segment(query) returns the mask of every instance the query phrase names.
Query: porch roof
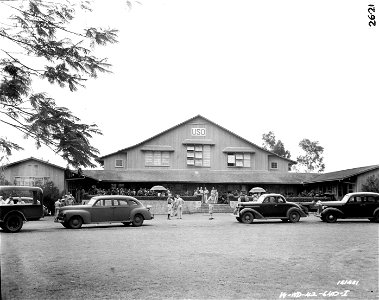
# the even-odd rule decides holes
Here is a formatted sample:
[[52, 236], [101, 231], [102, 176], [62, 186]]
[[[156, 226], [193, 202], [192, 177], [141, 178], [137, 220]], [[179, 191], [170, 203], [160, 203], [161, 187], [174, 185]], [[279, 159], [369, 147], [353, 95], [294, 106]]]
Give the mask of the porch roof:
[[96, 170], [83, 170], [83, 175], [98, 181], [107, 182], [177, 182], [200, 183], [204, 182], [215, 183], [237, 183], [284, 184], [302, 184], [307, 180], [309, 180], [317, 174], [305, 173], [272, 172], [266, 171], [256, 171], [252, 172], [242, 171], [224, 171], [220, 170], [216, 171], [204, 170], [169, 170], [136, 170], [118, 171]]
[[306, 183], [315, 183], [331, 181], [335, 181], [344, 180], [344, 179], [359, 175], [373, 170], [379, 169], [379, 165], [373, 165], [371, 166], [361, 167], [343, 170], [321, 174], [316, 174], [316, 176], [307, 181], [304, 182]]

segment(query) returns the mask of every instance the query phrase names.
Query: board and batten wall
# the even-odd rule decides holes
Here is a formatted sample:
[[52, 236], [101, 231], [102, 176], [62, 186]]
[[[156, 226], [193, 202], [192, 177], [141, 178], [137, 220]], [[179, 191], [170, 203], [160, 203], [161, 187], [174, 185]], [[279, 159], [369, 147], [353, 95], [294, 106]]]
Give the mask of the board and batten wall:
[[33, 160], [29, 160], [4, 169], [4, 175], [6, 180], [13, 184], [14, 184], [15, 177], [49, 177], [50, 181], [54, 182], [54, 184], [59, 190], [61, 192], [65, 189], [64, 174], [64, 170], [47, 164], [44, 164], [38, 161]]
[[[230, 170], [243, 169], [244, 171], [251, 170], [256, 170], [260, 171], [265, 170], [274, 171], [269, 167], [272, 161], [277, 162], [278, 167], [275, 171], [286, 172], [288, 171], [288, 161], [267, 152], [259, 148], [230, 132], [200, 118], [173, 128], [134, 147], [127, 149], [127, 153], [119, 152], [104, 158], [104, 170], [148, 169], [163, 169], [167, 168], [172, 169], [200, 169], [205, 168], [211, 170]], [[210, 143], [211, 155], [210, 167], [201, 167], [187, 166], [187, 146], [185, 143], [189, 140], [204, 141], [204, 143]], [[170, 151], [170, 161], [169, 166], [145, 166], [145, 154], [141, 149], [147, 146], [170, 146], [173, 151]], [[246, 168], [232, 167], [227, 167], [227, 152], [222, 151], [228, 147], [241, 147], [250, 149], [251, 160], [250, 167]], [[116, 158], [124, 160], [124, 166], [120, 168], [115, 165]], [[193, 134], [196, 128], [201, 129], [202, 134], [194, 136]]]

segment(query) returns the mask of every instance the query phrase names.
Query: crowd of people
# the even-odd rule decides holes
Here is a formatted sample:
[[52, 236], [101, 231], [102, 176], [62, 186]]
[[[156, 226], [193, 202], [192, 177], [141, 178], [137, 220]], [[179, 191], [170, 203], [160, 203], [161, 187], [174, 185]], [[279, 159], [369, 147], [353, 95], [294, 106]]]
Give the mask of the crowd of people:
[[128, 189], [121, 187], [114, 187], [109, 189], [105, 189], [97, 188], [96, 186], [92, 186], [88, 192], [88, 194], [93, 195], [116, 195], [137, 196], [159, 196], [164, 197], [168, 196], [168, 192], [166, 191], [153, 191], [149, 189], [145, 188], [142, 188], [142, 187], [137, 190], [133, 188], [132, 189], [128, 188]]
[[170, 220], [171, 220], [172, 217], [177, 216], [178, 219], [182, 219], [183, 209], [184, 204], [184, 200], [181, 198], [179, 194], [177, 194], [173, 197], [169, 191], [168, 194], [167, 201], [168, 211], [168, 215], [167, 219]]
[[74, 205], [75, 203], [75, 199], [70, 192], [61, 198], [57, 200], [54, 204], [55, 208], [55, 215], [56, 217], [59, 209], [59, 208], [70, 205]]
[[7, 204], [25, 204], [25, 201], [20, 197], [10, 197], [5, 200], [4, 201], [3, 196], [0, 196], [0, 205]]

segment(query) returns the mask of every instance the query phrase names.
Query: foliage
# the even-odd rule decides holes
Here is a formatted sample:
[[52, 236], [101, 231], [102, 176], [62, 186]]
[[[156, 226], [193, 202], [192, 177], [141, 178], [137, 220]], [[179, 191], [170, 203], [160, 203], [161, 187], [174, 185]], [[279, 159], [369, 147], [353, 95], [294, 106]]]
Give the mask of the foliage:
[[286, 150], [285, 149], [283, 142], [280, 140], [276, 141], [275, 135], [274, 132], [270, 131], [266, 134], [262, 134], [262, 138], [264, 142], [263, 144], [263, 148], [272, 152], [282, 157], [287, 158], [289, 159], [291, 156], [290, 152]]
[[40, 186], [43, 190], [43, 202], [45, 206], [50, 210], [48, 211], [53, 211], [55, 210], [54, 205], [55, 201], [60, 198], [59, 191], [59, 190], [54, 184], [52, 181], [49, 181], [44, 184]]
[[[113, 29], [97, 29], [92, 27], [74, 31], [69, 27], [79, 11], [91, 11], [89, 1], [70, 1], [22, 0], [16, 1], [0, 0], [0, 10], [4, 11], [8, 9], [12, 13], [6, 23], [0, 23], [0, 122], [16, 129], [26, 137], [32, 137], [36, 142], [36, 146], [46, 145], [59, 154], [72, 166], [92, 167], [97, 166], [92, 162], [100, 152], [89, 143], [94, 134], [101, 134], [96, 124], [85, 124], [68, 109], [57, 105], [54, 99], [43, 92], [34, 91], [35, 83], [42, 79], [63, 88], [67, 87], [71, 91], [75, 91], [80, 86], [84, 86], [84, 82], [90, 78], [96, 78], [100, 72], [109, 72], [110, 65], [104, 59], [95, 57], [93, 53], [96, 45], [104, 45], [117, 42], [117, 31]], [[10, 156], [12, 152], [23, 148], [5, 137], [0, 137], [0, 151]]]
[[365, 183], [363, 184], [362, 185], [362, 191], [365, 192], [375, 192], [379, 193], [379, 178], [374, 175], [370, 175], [372, 176], [368, 176]]
[[6, 179], [4, 175], [4, 173], [2, 169], [0, 169], [0, 184], [1, 186], [10, 185], [10, 182], [7, 180]]
[[320, 147], [318, 140], [313, 142], [308, 139], [304, 139], [300, 141], [299, 145], [301, 149], [306, 153], [297, 157], [297, 161], [299, 166], [303, 166], [306, 170], [304, 171], [311, 172], [323, 172], [325, 168], [325, 164], [323, 162], [323, 156], [322, 156], [324, 149], [321, 145]]

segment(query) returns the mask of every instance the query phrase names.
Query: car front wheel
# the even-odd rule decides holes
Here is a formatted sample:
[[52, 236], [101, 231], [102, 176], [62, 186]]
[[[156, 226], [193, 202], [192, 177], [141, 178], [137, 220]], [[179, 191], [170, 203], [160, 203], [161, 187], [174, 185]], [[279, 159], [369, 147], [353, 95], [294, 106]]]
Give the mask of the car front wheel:
[[327, 212], [324, 217], [326, 222], [331, 223], [335, 223], [337, 221], [337, 217], [336, 213], [332, 212]]
[[82, 218], [78, 216], [74, 216], [72, 217], [71, 217], [68, 223], [69, 227], [72, 229], [80, 229], [83, 223]]
[[245, 212], [242, 216], [241, 218], [242, 222], [242, 223], [249, 224], [253, 223], [254, 217], [253, 213], [249, 212]]
[[379, 223], [379, 212], [377, 212], [374, 216], [373, 220], [372, 218], [373, 222]]
[[133, 219], [132, 224], [134, 227], [138, 227], [142, 225], [144, 220], [143, 216], [139, 214], [136, 214]]
[[292, 224], [293, 223], [299, 222], [300, 218], [300, 213], [297, 211], [293, 211], [291, 212], [290, 212], [289, 216], [289, 220]]

